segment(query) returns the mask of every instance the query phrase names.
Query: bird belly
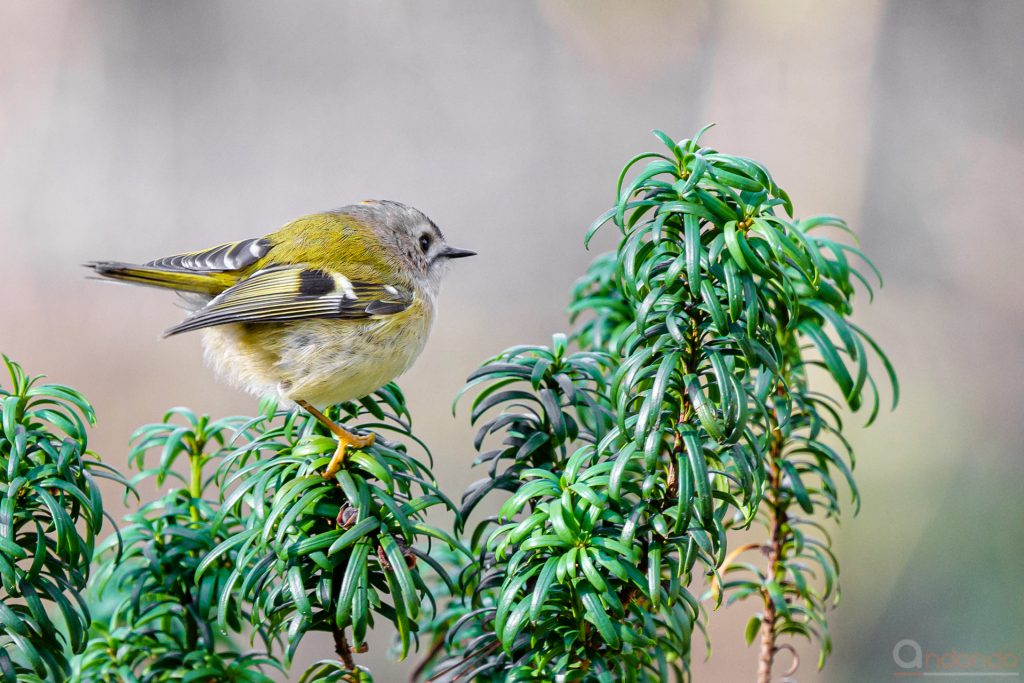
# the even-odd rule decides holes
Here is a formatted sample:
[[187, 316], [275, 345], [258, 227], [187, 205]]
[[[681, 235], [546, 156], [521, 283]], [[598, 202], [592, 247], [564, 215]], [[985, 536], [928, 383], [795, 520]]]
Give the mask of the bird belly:
[[317, 407], [324, 407], [366, 396], [406, 371], [422, 351], [429, 332], [430, 316], [415, 316], [409, 319], [401, 314], [363, 322], [317, 319], [275, 324], [236, 324], [209, 328], [204, 335], [207, 356], [214, 368], [234, 383], [256, 394], [276, 393], [287, 402], [303, 400]]
[[282, 374], [293, 378], [281, 385], [281, 395], [292, 402], [301, 399], [319, 408], [367, 396], [408, 369], [422, 350], [426, 335], [411, 335], [407, 329], [395, 335], [381, 326], [376, 329], [366, 329], [339, 339], [338, 334], [306, 336], [308, 332], [297, 335], [294, 346], [285, 353], [279, 364]]

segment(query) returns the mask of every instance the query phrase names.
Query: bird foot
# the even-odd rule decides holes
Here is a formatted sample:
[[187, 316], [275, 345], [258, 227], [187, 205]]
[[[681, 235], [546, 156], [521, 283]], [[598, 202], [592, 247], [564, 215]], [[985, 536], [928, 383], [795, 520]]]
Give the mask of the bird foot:
[[372, 433], [362, 436], [356, 435], [336, 426], [336, 430], [332, 430], [336, 435], [338, 442], [338, 446], [332, 458], [322, 476], [326, 479], [332, 479], [340, 469], [347, 455], [348, 448], [360, 449], [365, 448], [373, 444], [376, 436]]

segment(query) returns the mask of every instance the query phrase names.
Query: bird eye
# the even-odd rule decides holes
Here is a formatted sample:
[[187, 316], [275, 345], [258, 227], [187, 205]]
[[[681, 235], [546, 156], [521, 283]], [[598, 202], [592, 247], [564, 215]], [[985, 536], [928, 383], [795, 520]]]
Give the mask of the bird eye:
[[419, 237], [419, 246], [424, 253], [428, 252], [431, 244], [431, 240], [429, 236], [425, 234]]

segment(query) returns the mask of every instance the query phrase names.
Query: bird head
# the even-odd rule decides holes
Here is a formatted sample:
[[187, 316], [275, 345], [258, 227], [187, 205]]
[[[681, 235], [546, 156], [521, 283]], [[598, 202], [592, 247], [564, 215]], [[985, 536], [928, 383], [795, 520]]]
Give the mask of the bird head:
[[475, 255], [475, 252], [448, 245], [441, 231], [436, 224], [420, 211], [410, 206], [391, 200], [368, 200], [341, 210], [370, 229], [381, 245], [413, 281], [430, 290], [436, 292], [451, 260]]

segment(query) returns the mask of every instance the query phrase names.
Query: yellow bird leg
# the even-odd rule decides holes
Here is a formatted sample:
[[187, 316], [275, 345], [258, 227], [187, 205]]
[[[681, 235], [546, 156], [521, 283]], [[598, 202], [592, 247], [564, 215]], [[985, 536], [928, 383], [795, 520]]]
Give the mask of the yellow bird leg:
[[374, 443], [375, 436], [372, 432], [365, 436], [356, 435], [346, 430], [329, 419], [320, 411], [304, 400], [296, 400], [298, 405], [308, 412], [331, 432], [338, 439], [338, 447], [322, 476], [326, 479], [331, 479], [340, 470], [347, 453], [347, 448], [361, 449], [369, 446]]

